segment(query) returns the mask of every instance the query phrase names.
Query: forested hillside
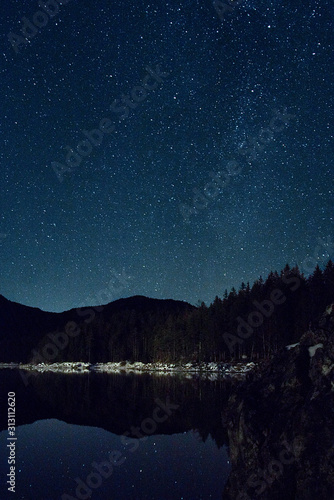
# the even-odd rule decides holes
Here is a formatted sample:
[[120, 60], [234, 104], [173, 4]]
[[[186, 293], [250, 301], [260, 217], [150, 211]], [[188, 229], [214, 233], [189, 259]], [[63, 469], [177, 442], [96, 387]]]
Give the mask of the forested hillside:
[[[118, 300], [100, 308], [90, 308], [68, 311], [59, 315], [50, 314], [49, 330], [45, 316], [49, 313], [43, 313], [43, 329], [39, 325], [38, 335], [31, 329], [30, 322], [36, 323], [36, 313], [39, 318], [41, 311], [16, 304], [18, 315], [23, 313], [27, 331], [16, 316], [14, 328], [8, 317], [3, 327], [6, 333], [0, 337], [0, 361], [41, 361], [41, 353], [47, 353], [46, 345], [57, 345], [48, 361], [88, 361], [92, 363], [123, 360], [148, 362], [161, 361], [167, 362], [190, 361], [194, 362], [209, 361], [226, 361], [243, 357], [254, 359], [270, 357], [283, 346], [297, 342], [303, 333], [317, 323], [326, 306], [334, 301], [334, 265], [330, 260], [323, 271], [317, 266], [311, 276], [305, 278], [296, 267], [290, 268], [288, 264], [281, 272], [271, 272], [265, 280], [261, 276], [252, 286], [243, 282], [238, 290], [225, 291], [222, 298], [216, 297], [212, 304], [207, 306], [203, 303], [198, 307], [179, 301], [151, 299], [139, 296]], [[0, 318], [6, 317], [4, 309], [9, 301], [1, 301]], [[65, 336], [69, 321], [76, 334]], [[11, 302], [11, 318], [15, 318], [15, 308]]]

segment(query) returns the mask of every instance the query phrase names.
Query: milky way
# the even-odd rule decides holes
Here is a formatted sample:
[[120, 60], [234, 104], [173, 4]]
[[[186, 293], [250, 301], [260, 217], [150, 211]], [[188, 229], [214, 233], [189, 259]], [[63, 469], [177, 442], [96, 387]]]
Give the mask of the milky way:
[[208, 303], [227, 289], [266, 275], [272, 269], [281, 270], [287, 262], [300, 265], [308, 275], [310, 257], [322, 267], [332, 252], [333, 216], [333, 4], [328, 1], [254, 1], [218, 2], [204, 1], [165, 2], [157, 1], [119, 2], [76, 0], [46, 2], [43, 8], [35, 1], [13, 0], [1, 4], [0, 88], [2, 121], [0, 131], [1, 150], [0, 293], [12, 300], [51, 311], [114, 300], [135, 294]]

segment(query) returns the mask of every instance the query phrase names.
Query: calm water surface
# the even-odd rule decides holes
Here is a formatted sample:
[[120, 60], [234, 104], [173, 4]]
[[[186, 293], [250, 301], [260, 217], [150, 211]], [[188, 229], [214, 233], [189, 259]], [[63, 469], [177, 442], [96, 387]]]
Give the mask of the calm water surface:
[[[221, 421], [221, 411], [228, 395], [229, 385], [227, 381], [207, 381], [196, 378], [191, 380], [169, 376], [95, 374], [97, 373], [68, 375], [46, 373], [30, 376], [27, 387], [17, 370], [0, 370], [1, 401], [0, 442], [1, 456], [0, 471], [1, 487], [0, 498], [26, 500], [96, 500], [173, 500], [220, 499], [230, 470], [225, 436]], [[6, 483], [9, 470], [7, 440], [7, 394], [10, 390], [16, 392], [16, 494], [9, 492]]]

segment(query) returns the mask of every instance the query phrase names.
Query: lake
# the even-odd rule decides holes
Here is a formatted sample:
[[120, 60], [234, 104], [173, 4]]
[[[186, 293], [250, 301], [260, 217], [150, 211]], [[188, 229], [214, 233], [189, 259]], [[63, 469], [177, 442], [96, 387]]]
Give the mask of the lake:
[[[197, 375], [189, 379], [178, 375], [120, 374], [93, 373], [75, 374], [40, 373], [30, 375], [28, 386], [24, 383], [18, 370], [0, 370], [1, 404], [0, 436], [1, 456], [0, 470], [1, 480], [1, 499], [13, 498], [25, 500], [96, 500], [174, 500], [221, 499], [230, 470], [226, 435], [222, 425], [221, 413], [230, 392], [230, 383], [227, 379], [204, 380]], [[7, 490], [8, 459], [7, 392], [15, 392], [16, 407], [15, 476], [15, 495]]]

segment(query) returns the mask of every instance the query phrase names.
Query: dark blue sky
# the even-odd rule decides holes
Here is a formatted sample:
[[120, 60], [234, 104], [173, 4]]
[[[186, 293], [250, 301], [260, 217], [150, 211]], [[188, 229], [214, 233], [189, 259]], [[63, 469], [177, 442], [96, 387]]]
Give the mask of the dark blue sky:
[[[42, 15], [37, 1], [9, 0], [1, 5], [0, 94], [1, 98], [0, 157], [1, 168], [0, 293], [15, 301], [53, 311], [139, 294], [155, 297], [209, 302], [228, 289], [295, 262], [308, 274], [310, 258], [322, 265], [333, 252], [333, 115], [333, 4], [329, 1], [245, 0], [219, 16], [211, 1], [162, 2], [157, 0], [130, 2], [71, 0]], [[102, 122], [111, 132], [95, 134], [90, 143], [83, 131], [99, 128]], [[31, 40], [27, 42], [20, 31], [24, 23]], [[77, 151], [75, 157], [68, 158], [69, 150]], [[152, 76], [152, 71], [163, 72], [163, 76]]]

